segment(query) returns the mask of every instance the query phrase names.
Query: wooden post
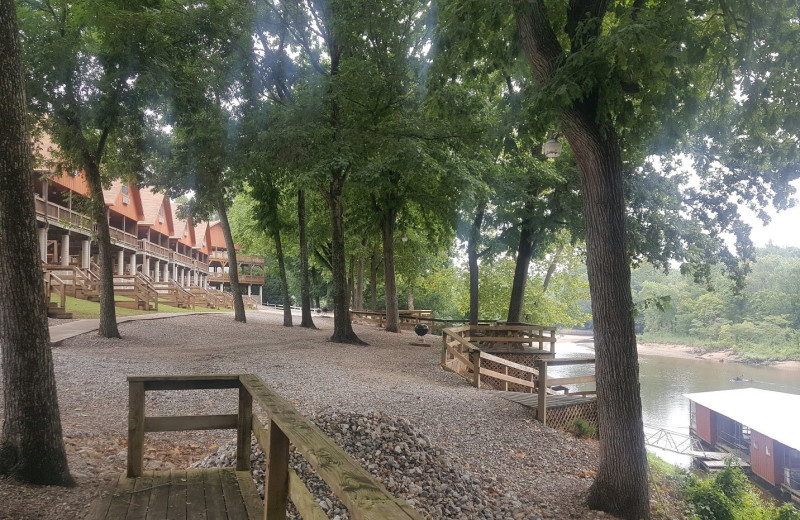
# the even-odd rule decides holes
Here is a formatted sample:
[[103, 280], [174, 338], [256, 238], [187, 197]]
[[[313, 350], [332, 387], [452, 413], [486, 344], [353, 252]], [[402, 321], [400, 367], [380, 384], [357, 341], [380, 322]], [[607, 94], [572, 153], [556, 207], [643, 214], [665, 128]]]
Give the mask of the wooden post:
[[441, 359], [441, 365], [443, 368], [446, 367], [447, 359], [447, 352], [446, 348], [447, 340], [447, 335], [443, 330], [442, 336]]
[[[508, 391], [508, 381], [506, 380], [503, 381], [504, 390], [507, 391]], [[508, 366], [506, 365], [504, 365], [504, 373], [507, 377], [508, 373]]]
[[236, 471], [244, 471], [250, 469], [251, 440], [252, 422], [252, 397], [248, 391], [242, 386], [239, 387], [239, 406], [238, 413], [236, 461]]
[[288, 474], [289, 452], [289, 441], [285, 434], [271, 419], [268, 432], [269, 440], [269, 446], [264, 490], [265, 501], [264, 520], [285, 520], [288, 495]]
[[145, 391], [143, 382], [129, 382], [129, 403], [128, 436], [127, 475], [130, 478], [138, 477], [142, 476], [143, 464], [144, 420], [145, 418]]
[[536, 362], [538, 366], [539, 375], [538, 380], [538, 396], [537, 419], [544, 425], [546, 425], [546, 394], [547, 390], [546, 379], [547, 365], [546, 361], [541, 359]]
[[473, 384], [476, 388], [480, 389], [480, 350], [474, 349], [469, 352], [470, 361], [473, 365]]

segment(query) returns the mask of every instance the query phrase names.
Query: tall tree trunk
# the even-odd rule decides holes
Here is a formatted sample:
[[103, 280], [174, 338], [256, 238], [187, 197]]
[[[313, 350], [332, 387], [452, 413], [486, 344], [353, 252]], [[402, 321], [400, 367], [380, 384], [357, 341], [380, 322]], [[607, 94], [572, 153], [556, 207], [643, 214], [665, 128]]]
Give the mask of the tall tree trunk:
[[289, 295], [288, 284], [286, 274], [284, 258], [281, 239], [279, 231], [275, 230], [272, 234], [275, 243], [277, 260], [278, 260], [279, 270], [279, 274], [281, 282], [281, 288], [283, 304], [284, 327], [293, 327], [292, 318], [292, 311], [291, 307], [292, 303]]
[[370, 262], [370, 303], [372, 311], [377, 311], [377, 271], [379, 262], [377, 253], [373, 250], [371, 255]]
[[383, 259], [384, 267], [384, 280], [386, 312], [386, 320], [385, 331], [399, 333], [399, 309], [397, 293], [395, 270], [393, 245], [396, 213], [392, 210], [388, 210], [384, 216], [382, 227]]
[[414, 289], [413, 284], [409, 284], [408, 289], [408, 295], [407, 300], [408, 306], [408, 310], [415, 310], [414, 307]]
[[86, 176], [91, 192], [91, 199], [92, 215], [97, 227], [97, 240], [99, 248], [100, 286], [100, 320], [99, 335], [108, 338], [119, 338], [120, 334], [117, 327], [116, 318], [113, 276], [113, 259], [106, 205], [103, 194], [99, 165], [87, 155], [85, 168]]
[[522, 311], [524, 306], [525, 294], [529, 267], [533, 249], [532, 239], [531, 241], [532, 234], [529, 225], [523, 224], [520, 234], [520, 238], [517, 256], [507, 319], [508, 324], [512, 323], [521, 322]]
[[478, 243], [480, 236], [480, 230], [484, 216], [485, 206], [483, 203], [477, 210], [471, 227], [467, 245], [469, 272], [469, 293], [470, 297], [469, 320], [469, 325], [477, 325], [479, 313], [479, 273], [478, 261], [479, 255], [477, 251]]
[[354, 271], [355, 259], [354, 255], [350, 255], [349, 265], [348, 270], [348, 290], [350, 297], [350, 301], [355, 303], [355, 284]]
[[[595, 346], [600, 442], [600, 462], [596, 479], [589, 491], [588, 506], [628, 519], [647, 519], [650, 515], [647, 462], [643, 430], [637, 352], [630, 284], [630, 266], [626, 248], [625, 213], [621, 154], [616, 131], [609, 125], [601, 128], [598, 124], [598, 93], [592, 93], [562, 113], [562, 126], [579, 168], [587, 238], [587, 266], [595, 331]], [[546, 8], [542, 2], [518, 4], [515, 10], [520, 43], [537, 81], [543, 83], [550, 81], [564, 61], [564, 52], [550, 24]], [[570, 2], [569, 17], [576, 22], [592, 17], [601, 22], [609, 2]], [[584, 26], [584, 32], [572, 42], [577, 45], [593, 36], [591, 31], [603, 23]]]
[[2, 348], [2, 379], [4, 410], [3, 428], [0, 437], [0, 473], [27, 483], [42, 485], [74, 485], [69, 472], [63, 440], [47, 318], [33, 200], [31, 152], [25, 112], [25, 99], [15, 3], [11, 0], [0, 0], [0, 87], [0, 176], [0, 303], [0, 344]]
[[324, 195], [329, 206], [332, 231], [331, 252], [331, 259], [333, 280], [334, 316], [334, 329], [331, 341], [339, 343], [366, 344], [353, 332], [349, 310], [349, 299], [346, 266], [344, 232], [344, 222], [342, 198], [343, 187], [345, 178], [343, 172], [334, 172], [329, 191], [325, 192]]
[[363, 310], [363, 303], [364, 281], [364, 269], [365, 269], [363, 256], [359, 255], [358, 262], [357, 274], [355, 292], [356, 297], [354, 307], [358, 310]]
[[544, 281], [543, 282], [542, 291], [544, 294], [547, 290], [554, 274], [555, 270], [557, 266], [558, 260], [565, 246], [562, 242], [558, 247], [549, 265]]
[[246, 319], [245, 309], [238, 276], [238, 262], [231, 230], [228, 219], [224, 195], [221, 191], [217, 197], [217, 208], [225, 239], [229, 263], [229, 277], [233, 299], [235, 321], [245, 323]]
[[301, 295], [301, 327], [316, 329], [312, 317], [311, 311], [310, 288], [309, 277], [308, 252], [306, 232], [305, 199], [305, 194], [304, 190], [299, 190], [297, 203], [299, 232], [300, 254]]

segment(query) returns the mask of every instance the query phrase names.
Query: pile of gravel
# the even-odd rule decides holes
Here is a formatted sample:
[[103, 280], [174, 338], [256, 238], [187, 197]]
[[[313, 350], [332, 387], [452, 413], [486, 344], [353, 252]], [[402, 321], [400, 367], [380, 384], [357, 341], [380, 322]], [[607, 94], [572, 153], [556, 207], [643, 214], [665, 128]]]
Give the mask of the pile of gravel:
[[[441, 519], [529, 519], [540, 518], [508, 495], [499, 491], [500, 485], [495, 477], [489, 474], [483, 475], [466, 470], [463, 464], [444, 455], [443, 451], [433, 446], [427, 437], [419, 432], [404, 418], [393, 418], [381, 413], [355, 414], [335, 412], [312, 415], [312, 420], [339, 445], [384, 485], [391, 494], [405, 500], [428, 518]], [[293, 449], [289, 463], [330, 517], [335, 520], [343, 520], [351, 518], [346, 509], [304, 459]], [[215, 453], [198, 462], [192, 467], [222, 467], [235, 465], [235, 444], [229, 444], [219, 448]], [[253, 477], [262, 497], [265, 466], [264, 454], [254, 441], [251, 456]], [[300, 518], [290, 505], [290, 518]]]

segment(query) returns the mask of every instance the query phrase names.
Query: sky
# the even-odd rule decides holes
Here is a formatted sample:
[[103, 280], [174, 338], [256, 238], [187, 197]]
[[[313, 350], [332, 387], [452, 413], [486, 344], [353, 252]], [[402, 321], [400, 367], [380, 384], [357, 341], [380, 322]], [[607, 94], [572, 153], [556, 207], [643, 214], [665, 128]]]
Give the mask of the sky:
[[[769, 225], [765, 227], [753, 212], [743, 207], [739, 207], [745, 221], [752, 226], [751, 239], [756, 247], [764, 246], [771, 241], [774, 245], [784, 247], [800, 247], [800, 200], [796, 207], [777, 213], [772, 208], [766, 211], [772, 218]], [[791, 183], [800, 193], [800, 180]]]

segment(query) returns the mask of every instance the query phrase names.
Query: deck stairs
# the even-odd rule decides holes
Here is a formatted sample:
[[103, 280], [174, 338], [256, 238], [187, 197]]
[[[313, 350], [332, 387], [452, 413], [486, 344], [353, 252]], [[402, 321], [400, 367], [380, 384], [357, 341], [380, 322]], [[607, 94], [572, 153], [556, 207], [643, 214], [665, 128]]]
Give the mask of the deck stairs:
[[181, 308], [190, 309], [194, 309], [196, 304], [196, 298], [193, 292], [172, 280], [164, 281], [152, 282], [154, 288], [157, 292], [161, 301], [170, 305]]

